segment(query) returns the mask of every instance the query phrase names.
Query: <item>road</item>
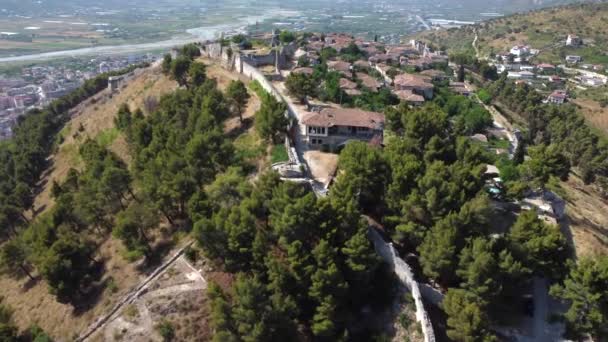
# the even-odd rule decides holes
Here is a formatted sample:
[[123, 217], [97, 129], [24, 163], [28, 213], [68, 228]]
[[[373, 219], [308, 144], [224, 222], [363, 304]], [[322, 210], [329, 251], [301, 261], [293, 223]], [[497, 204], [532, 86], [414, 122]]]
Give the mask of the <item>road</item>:
[[[510, 143], [509, 148], [509, 158], [513, 158], [514, 154], [517, 149], [519, 142], [518, 138], [514, 131], [514, 129], [509, 121], [492, 105], [487, 105], [482, 102], [476, 94], [473, 94], [472, 97], [481, 105], [492, 115], [493, 122], [494, 128], [504, 131], [505, 134]], [[465, 88], [474, 93], [474, 88], [465, 80]]]
[[579, 73], [588, 77], [595, 77], [604, 79], [608, 76], [602, 74], [587, 70], [583, 69], [573, 68], [567, 67], [564, 65], [558, 65], [558, 69], [559, 67], [565, 71], [575, 73]]
[[424, 25], [427, 30], [431, 30], [432, 28], [420, 15], [416, 15], [416, 19], [423, 25]]

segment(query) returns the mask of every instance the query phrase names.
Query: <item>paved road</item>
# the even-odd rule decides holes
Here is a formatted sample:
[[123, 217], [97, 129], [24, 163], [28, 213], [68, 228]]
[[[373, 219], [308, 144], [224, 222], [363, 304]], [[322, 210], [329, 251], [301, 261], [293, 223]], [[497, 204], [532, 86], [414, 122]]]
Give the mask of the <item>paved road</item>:
[[432, 29], [430, 25], [428, 25], [428, 24], [420, 15], [416, 15], [416, 19], [423, 25], [424, 25], [427, 30], [431, 30]]

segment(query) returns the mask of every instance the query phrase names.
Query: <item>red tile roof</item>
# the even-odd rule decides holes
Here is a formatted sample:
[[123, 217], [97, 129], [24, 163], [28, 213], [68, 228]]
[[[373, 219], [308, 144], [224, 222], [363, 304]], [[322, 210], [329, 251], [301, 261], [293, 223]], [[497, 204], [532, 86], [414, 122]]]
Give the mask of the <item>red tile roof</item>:
[[341, 61], [331, 61], [327, 63], [329, 69], [348, 73], [349, 71], [350, 73], [351, 64], [347, 62]]
[[394, 94], [400, 99], [407, 102], [412, 102], [421, 103], [425, 101], [424, 97], [420, 95], [415, 94], [410, 90], [397, 90], [399, 91], [394, 91]]
[[396, 76], [394, 80], [394, 85], [397, 87], [401, 87], [423, 89], [428, 89], [433, 88], [433, 84], [430, 83], [430, 78], [422, 75], [410, 74], [405, 73]]
[[384, 126], [385, 118], [383, 114], [375, 112], [369, 112], [358, 109], [336, 108], [325, 108], [319, 113], [307, 113], [302, 120], [302, 124], [309, 126], [325, 127], [342, 126], [367, 127], [367, 128], [381, 130]]
[[341, 78], [339, 82], [341, 90], [342, 89], [355, 89], [357, 88], [357, 84], [345, 78]]
[[305, 74], [309, 75], [313, 74], [314, 70], [312, 68], [308, 67], [301, 67], [293, 69], [291, 73], [298, 74]]
[[363, 86], [373, 91], [377, 91], [380, 86], [380, 83], [374, 78], [364, 73], [356, 73], [356, 77], [360, 80], [361, 80]]

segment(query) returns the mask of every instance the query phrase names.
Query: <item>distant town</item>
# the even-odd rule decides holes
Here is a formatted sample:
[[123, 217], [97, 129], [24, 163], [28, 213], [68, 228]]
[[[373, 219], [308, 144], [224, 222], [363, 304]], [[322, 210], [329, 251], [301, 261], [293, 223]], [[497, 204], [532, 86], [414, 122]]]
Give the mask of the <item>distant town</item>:
[[123, 69], [131, 65], [148, 62], [153, 62], [158, 59], [160, 55], [150, 54], [122, 56], [105, 56], [101, 58], [91, 58], [79, 60], [78, 63], [63, 63], [59, 66], [50, 63], [46, 65], [42, 64], [30, 67], [23, 67], [19, 75], [11, 76], [0, 76], [0, 140], [9, 138], [12, 134], [12, 128], [20, 116], [32, 109], [44, 107], [56, 99], [66, 95], [77, 88], [86, 80], [100, 74]]

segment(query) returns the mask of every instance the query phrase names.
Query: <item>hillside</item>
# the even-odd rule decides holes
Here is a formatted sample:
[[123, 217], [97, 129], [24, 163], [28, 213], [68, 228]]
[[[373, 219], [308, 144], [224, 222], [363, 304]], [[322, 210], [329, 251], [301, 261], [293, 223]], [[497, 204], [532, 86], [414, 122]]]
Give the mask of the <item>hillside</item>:
[[[475, 53], [472, 46], [476, 32], [478, 36], [477, 45], [480, 51], [481, 56], [507, 51], [514, 45], [529, 45], [533, 48], [541, 50], [537, 60], [541, 61], [557, 63], [566, 55], [573, 54], [581, 55], [588, 63], [608, 63], [608, 56], [606, 56], [606, 43], [608, 39], [608, 3], [598, 4], [579, 4], [533, 11], [490, 20], [478, 24], [455, 29], [422, 32], [415, 37], [429, 42], [450, 52], [466, 52]], [[585, 46], [581, 48], [567, 48], [563, 46], [568, 34], [575, 34], [583, 38]]]
[[128, 82], [128, 85], [123, 85], [122, 90], [114, 95], [105, 90], [84, 102], [71, 111], [73, 117], [65, 126], [61, 132], [62, 142], [58, 147], [56, 153], [51, 156], [52, 167], [44, 175], [40, 182], [42, 188], [40, 194], [35, 198], [34, 205], [35, 210], [40, 214], [53, 204], [50, 195], [50, 189], [53, 181], [59, 182], [64, 180], [69, 169], [82, 167], [82, 163], [79, 159], [78, 148], [82, 142], [87, 137], [97, 140], [100, 144], [109, 148], [128, 164], [130, 158], [124, 138], [114, 127], [114, 118], [121, 104], [126, 103], [133, 108], [141, 108], [145, 111], [144, 101], [149, 98], [159, 99], [161, 95], [169, 93], [177, 88], [177, 83], [162, 75], [159, 68], [144, 71]]
[[[116, 128], [114, 120], [121, 105], [126, 103], [132, 108], [142, 108], [146, 117], [164, 95], [172, 93], [178, 88], [178, 83], [164, 75], [158, 66], [137, 71], [115, 94], [105, 90], [86, 100], [70, 111], [72, 117], [60, 132], [59, 144], [49, 159], [50, 163], [38, 184], [37, 195], [33, 198], [34, 210], [25, 212], [31, 221], [33, 211], [36, 218], [45, 217], [56, 205], [51, 195], [51, 189], [54, 182], [63, 183], [71, 167], [83, 172], [85, 165], [79, 151], [87, 138], [93, 139], [101, 146], [107, 148], [128, 165], [132, 162], [132, 156], [125, 138], [125, 134]], [[2, 290], [3, 302], [14, 310], [13, 320], [20, 329], [26, 329], [33, 323], [37, 324], [53, 337], [67, 336], [71, 339], [81, 333], [92, 323], [108, 311], [136, 285], [142, 281], [155, 266], [157, 262], [147, 265], [126, 258], [124, 245], [117, 239], [108, 237], [91, 237], [97, 245], [96, 259], [104, 261], [104, 274], [98, 282], [101, 290], [77, 308], [68, 303], [61, 303], [50, 293], [46, 282], [38, 276], [33, 280], [22, 278], [15, 279], [6, 275], [0, 275], [0, 286]], [[171, 298], [178, 302], [167, 302], [167, 305], [180, 307], [173, 310], [175, 319], [189, 317], [193, 323], [176, 326], [176, 334], [187, 340], [188, 333], [204, 337], [206, 321], [205, 316], [208, 309], [204, 296], [196, 296], [197, 300], [183, 299], [193, 294], [186, 289], [174, 292]], [[182, 278], [191, 279], [192, 267], [181, 257], [177, 264], [166, 272], [154, 287], [171, 286], [172, 282], [183, 282]], [[231, 80], [236, 80], [239, 76], [211, 64], [207, 68], [207, 76], [216, 80], [219, 89], [224, 91]], [[243, 114], [245, 120], [250, 119], [260, 106], [260, 99], [252, 95]], [[238, 134], [248, 142], [243, 148], [255, 150], [258, 140], [252, 128]], [[204, 259], [198, 259], [197, 266], [208, 270], [204, 278], [220, 283], [224, 282], [222, 275], [211, 272], [203, 265]], [[159, 239], [169, 247], [180, 245], [180, 236], [176, 235], [167, 241], [166, 237]], [[226, 131], [241, 128], [237, 118], [230, 118], [226, 123]], [[113, 339], [121, 332], [118, 327], [110, 326], [102, 332]], [[149, 329], [150, 338], [154, 338], [154, 329]], [[162, 229], [166, 229], [166, 223], [161, 223]], [[184, 307], [184, 302], [191, 303]]]
[[[147, 69], [134, 78], [117, 94], [111, 94], [105, 90], [84, 102], [75, 109], [73, 118], [66, 125], [62, 131], [63, 141], [59, 146], [56, 153], [51, 156], [51, 166], [45, 173], [39, 184], [40, 192], [34, 199], [34, 210], [39, 215], [53, 207], [54, 203], [50, 196], [50, 191], [53, 181], [63, 181], [71, 167], [83, 167], [78, 155], [78, 149], [85, 137], [89, 137], [112, 149], [121, 158], [128, 161], [130, 157], [126, 148], [124, 137], [115, 130], [113, 120], [121, 103], [130, 103], [141, 105], [142, 99], [148, 96], [157, 97], [176, 88], [176, 84], [160, 74], [159, 70]], [[0, 286], [6, 301], [15, 311], [16, 322], [21, 328], [25, 328], [34, 321], [53, 336], [72, 336], [80, 332], [98, 316], [107, 310], [138, 281], [139, 277], [135, 264], [130, 263], [119, 255], [122, 248], [118, 241], [109, 239], [100, 243], [99, 256], [106, 260], [106, 268], [110, 271], [106, 279], [114, 284], [112, 290], [102, 293], [97, 301], [92, 302], [90, 310], [80, 313], [75, 311], [70, 305], [59, 303], [49, 294], [45, 282], [39, 280], [23, 284], [23, 280], [17, 280], [4, 276], [0, 277]]]
[[[491, 20], [478, 24], [455, 29], [422, 32], [414, 37], [430, 43], [436, 47], [447, 50], [450, 54], [463, 53], [470, 55], [477, 55], [479, 59], [493, 58], [495, 54], [507, 52], [515, 45], [528, 45], [533, 49], [538, 49], [540, 53], [530, 59], [531, 65], [544, 62], [559, 65], [564, 64], [565, 55], [581, 55], [584, 63], [608, 66], [608, 3], [594, 3], [563, 6], [508, 16]], [[570, 239], [577, 256], [608, 254], [608, 229], [606, 225], [608, 203], [593, 186], [584, 185], [578, 176], [571, 175], [570, 180], [561, 183], [562, 193], [567, 200], [566, 206], [568, 221], [565, 230]], [[608, 94], [606, 86], [584, 88], [568, 82], [565, 86], [572, 95], [571, 101], [595, 133], [605, 137], [608, 133], [608, 110], [605, 104]], [[579, 47], [566, 46], [565, 41], [568, 34], [575, 34], [582, 38], [584, 43]], [[536, 91], [543, 93], [542, 87], [536, 87]], [[503, 111], [508, 109], [503, 104], [499, 104]]]

